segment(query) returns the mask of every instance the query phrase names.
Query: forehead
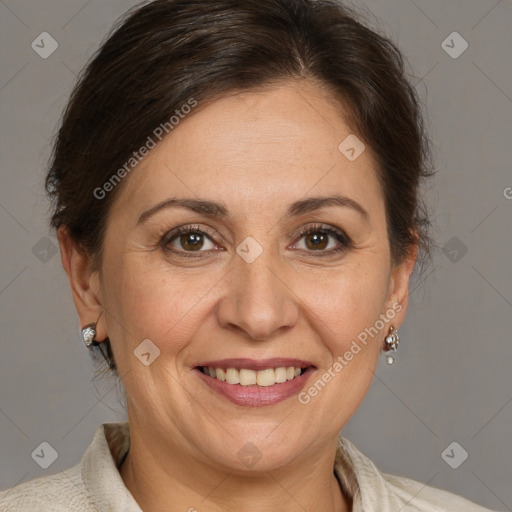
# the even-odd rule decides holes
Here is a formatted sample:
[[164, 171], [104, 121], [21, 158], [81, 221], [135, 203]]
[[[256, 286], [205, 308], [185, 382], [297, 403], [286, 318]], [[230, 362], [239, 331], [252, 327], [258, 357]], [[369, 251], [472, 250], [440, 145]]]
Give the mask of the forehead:
[[139, 211], [171, 196], [207, 197], [229, 203], [246, 214], [260, 210], [264, 203], [267, 207], [290, 202], [307, 195], [316, 195], [337, 192], [351, 197], [359, 202], [378, 202], [382, 200], [376, 173], [376, 163], [368, 146], [355, 161], [350, 161], [339, 149], [340, 143], [353, 134], [344, 119], [342, 107], [322, 88], [309, 82], [292, 82], [255, 91], [246, 91], [225, 96], [195, 110], [179, 122], [170, 134], [133, 170], [119, 199], [119, 206], [130, 205], [131, 212]]

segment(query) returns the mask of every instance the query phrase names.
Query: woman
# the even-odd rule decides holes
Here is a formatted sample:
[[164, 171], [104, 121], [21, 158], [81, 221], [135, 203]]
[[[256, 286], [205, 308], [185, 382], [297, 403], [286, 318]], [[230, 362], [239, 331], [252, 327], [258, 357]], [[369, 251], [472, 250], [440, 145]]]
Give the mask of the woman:
[[362, 25], [348, 9], [330, 0], [157, 0], [135, 9], [111, 35], [88, 66], [72, 96], [56, 141], [46, 187], [55, 204], [50, 225], [57, 229], [64, 269], [68, 275], [86, 346], [104, 356], [126, 391], [128, 422], [101, 424], [80, 464], [64, 472], [27, 482], [0, 494], [1, 510], [183, 511], [279, 510], [292, 511], [482, 511], [487, 510], [461, 497], [408, 479], [382, 473], [340, 432], [361, 403], [371, 383], [380, 353], [396, 350], [407, 310], [409, 277], [429, 253], [428, 220], [419, 191], [420, 181], [428, 176], [428, 148], [416, 95], [404, 76], [401, 54], [391, 42]]

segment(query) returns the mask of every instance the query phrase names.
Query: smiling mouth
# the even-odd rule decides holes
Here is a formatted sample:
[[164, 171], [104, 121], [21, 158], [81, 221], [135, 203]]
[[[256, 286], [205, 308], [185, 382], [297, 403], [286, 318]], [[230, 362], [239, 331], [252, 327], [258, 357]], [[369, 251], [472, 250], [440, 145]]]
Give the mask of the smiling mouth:
[[299, 377], [306, 372], [309, 368], [314, 368], [311, 366], [302, 368], [293, 366], [262, 369], [263, 370], [255, 370], [243, 368], [236, 368], [232, 367], [224, 368], [201, 366], [195, 368], [204, 374], [212, 378], [228, 384], [240, 386], [267, 387], [293, 380]]

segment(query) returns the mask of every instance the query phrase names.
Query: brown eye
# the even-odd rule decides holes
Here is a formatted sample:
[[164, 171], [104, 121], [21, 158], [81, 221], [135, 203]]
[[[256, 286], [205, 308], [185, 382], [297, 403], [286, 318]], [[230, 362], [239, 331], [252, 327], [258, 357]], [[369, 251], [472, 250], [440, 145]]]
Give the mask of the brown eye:
[[217, 247], [212, 238], [200, 229], [190, 226], [183, 226], [168, 233], [162, 240], [162, 245], [165, 251], [187, 257], [191, 257], [193, 253], [200, 253], [196, 256], [201, 256], [201, 252], [206, 252]]
[[186, 250], [196, 251], [202, 248], [204, 242], [200, 233], [194, 232], [190, 232], [187, 234], [180, 235], [179, 240], [182, 247]]
[[306, 244], [306, 248], [313, 250], [325, 249], [328, 245], [329, 241], [329, 235], [321, 232], [314, 232], [305, 236]]
[[[314, 226], [303, 229], [299, 234], [299, 241], [296, 248], [309, 253], [316, 252], [315, 256], [328, 256], [352, 247], [352, 243], [350, 239], [345, 233], [340, 230], [318, 226]], [[300, 246], [300, 241], [304, 239], [303, 247]]]

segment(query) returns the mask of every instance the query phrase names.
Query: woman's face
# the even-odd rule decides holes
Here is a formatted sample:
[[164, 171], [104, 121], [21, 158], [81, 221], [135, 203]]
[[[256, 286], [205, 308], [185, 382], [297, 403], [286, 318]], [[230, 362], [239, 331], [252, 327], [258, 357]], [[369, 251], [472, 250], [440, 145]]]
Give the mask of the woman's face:
[[[360, 148], [343, 153], [338, 147], [351, 133], [329, 96], [311, 82], [291, 82], [259, 92], [246, 92], [221, 99], [187, 116], [129, 175], [109, 217], [102, 270], [91, 282], [102, 314], [98, 324], [98, 341], [108, 335], [127, 394], [130, 421], [158, 442], [200, 460], [217, 462], [233, 469], [245, 468], [241, 457], [251, 442], [262, 456], [257, 467], [264, 470], [283, 465], [300, 456], [316, 453], [322, 445], [332, 442], [360, 404], [369, 387], [389, 325], [400, 326], [406, 311], [408, 281], [414, 260], [392, 269], [386, 227], [384, 199], [376, 174], [376, 165], [368, 147], [354, 160]], [[216, 380], [231, 397], [212, 389], [213, 379], [196, 369], [199, 364], [231, 358], [246, 358], [258, 362], [272, 358], [293, 358], [313, 367], [296, 384], [285, 383], [249, 388]], [[148, 216], [143, 213], [170, 199], [194, 201], [197, 209], [169, 204]], [[94, 313], [79, 306], [82, 324], [93, 322]], [[347, 198], [341, 202], [304, 201], [335, 196]], [[284, 362], [271, 363], [266, 367], [299, 366]], [[202, 201], [219, 204], [219, 208], [200, 207]], [[361, 334], [377, 327], [380, 334], [365, 335]], [[279, 386], [289, 388], [289, 396], [280, 394]], [[170, 233], [178, 228], [186, 230], [176, 236]], [[300, 235], [304, 228], [311, 228], [310, 234]]]

